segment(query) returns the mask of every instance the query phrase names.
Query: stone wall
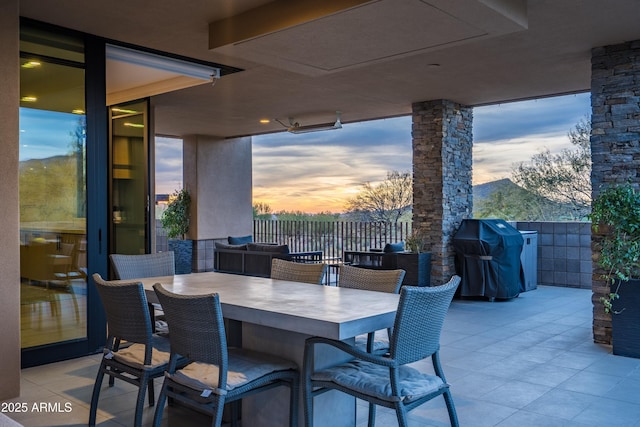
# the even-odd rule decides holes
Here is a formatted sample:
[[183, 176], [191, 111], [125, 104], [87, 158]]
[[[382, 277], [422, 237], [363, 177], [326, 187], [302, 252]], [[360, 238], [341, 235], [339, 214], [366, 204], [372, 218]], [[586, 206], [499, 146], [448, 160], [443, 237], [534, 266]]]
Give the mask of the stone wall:
[[412, 105], [413, 117], [412, 129], [413, 151], [413, 227], [426, 237], [427, 247], [432, 253], [432, 284], [444, 283], [455, 271], [455, 255], [451, 241], [462, 220], [471, 217], [472, 208], [472, 108], [446, 100], [418, 102]]
[[[640, 40], [621, 44], [592, 49], [592, 79], [591, 83], [592, 101], [592, 123], [591, 146], [593, 167], [591, 178], [594, 198], [596, 197], [601, 186], [629, 181], [640, 186]], [[593, 276], [593, 287], [594, 317], [593, 326], [594, 342], [611, 343], [611, 317], [605, 314], [599, 299], [609, 293], [609, 287], [600, 278], [601, 272], [594, 263]], [[592, 241], [595, 257], [597, 257], [597, 243], [600, 238], [595, 232]]]

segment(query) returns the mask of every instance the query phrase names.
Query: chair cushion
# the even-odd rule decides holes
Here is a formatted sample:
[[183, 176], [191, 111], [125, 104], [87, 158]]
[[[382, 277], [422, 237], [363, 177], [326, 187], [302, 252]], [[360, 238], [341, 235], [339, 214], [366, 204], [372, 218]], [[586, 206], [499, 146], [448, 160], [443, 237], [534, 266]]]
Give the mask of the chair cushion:
[[[119, 362], [142, 370], [144, 366], [145, 344], [135, 343], [125, 348], [121, 348], [118, 352], [113, 352], [113, 358]], [[167, 363], [168, 363], [170, 355], [170, 343], [168, 338], [160, 336], [154, 335], [153, 340], [152, 363], [146, 368], [155, 368]]]
[[252, 243], [253, 241], [252, 235], [248, 235], [246, 236], [242, 236], [236, 237], [232, 236], [228, 236], [228, 243], [232, 245], [239, 245], [243, 244]]
[[405, 250], [405, 246], [404, 242], [399, 242], [397, 243], [388, 243], [384, 246], [383, 251], [385, 253], [402, 252]]
[[389, 373], [390, 368], [359, 360], [354, 360], [347, 363], [316, 372], [312, 375], [311, 380], [330, 382], [356, 391], [362, 394], [371, 396], [391, 402], [403, 401], [409, 403], [420, 398], [446, 387], [441, 378], [434, 375], [422, 373], [411, 367], [404, 365], [399, 370], [399, 396], [393, 396]]
[[[229, 348], [227, 384], [226, 389], [228, 391], [235, 389], [269, 374], [279, 371], [296, 370], [297, 366], [291, 361], [274, 356], [240, 349]], [[218, 366], [194, 361], [171, 376], [173, 380], [183, 385], [198, 391], [208, 389], [212, 390], [218, 388], [218, 379], [219, 371]]]

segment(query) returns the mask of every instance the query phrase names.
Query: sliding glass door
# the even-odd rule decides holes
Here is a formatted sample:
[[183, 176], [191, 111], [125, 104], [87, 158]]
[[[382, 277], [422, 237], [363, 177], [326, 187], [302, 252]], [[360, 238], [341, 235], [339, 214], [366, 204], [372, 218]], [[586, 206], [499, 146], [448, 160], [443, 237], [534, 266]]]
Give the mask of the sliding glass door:
[[147, 100], [142, 100], [110, 107], [111, 117], [111, 128], [110, 132], [111, 146], [111, 214], [110, 253], [129, 254], [143, 254], [149, 252], [149, 190], [148, 167], [149, 161], [148, 150], [148, 104]]
[[23, 28], [21, 41], [20, 160], [19, 177], [20, 183], [21, 333], [23, 349], [87, 338], [87, 324], [86, 155], [85, 76], [83, 42], [79, 39]]

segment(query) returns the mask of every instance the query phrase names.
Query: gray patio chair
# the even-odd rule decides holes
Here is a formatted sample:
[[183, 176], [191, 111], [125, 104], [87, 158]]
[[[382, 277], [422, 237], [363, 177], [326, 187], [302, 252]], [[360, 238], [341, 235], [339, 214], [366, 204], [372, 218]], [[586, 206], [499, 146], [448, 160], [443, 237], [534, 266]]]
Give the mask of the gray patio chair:
[[[461, 278], [455, 275], [446, 285], [432, 287], [418, 287], [406, 286], [402, 288], [390, 344], [389, 356], [374, 355], [340, 341], [317, 337], [306, 339], [303, 372], [306, 427], [313, 427], [313, 398], [329, 390], [338, 390], [369, 402], [369, 427], [375, 424], [375, 404], [395, 409], [399, 426], [407, 427], [407, 412], [440, 395], [444, 397], [451, 425], [458, 426], [458, 420], [453, 400], [439, 359], [440, 335], [443, 323], [451, 301]], [[313, 365], [315, 345], [330, 345], [350, 355], [355, 358], [340, 365], [316, 371]], [[424, 373], [407, 365], [427, 358], [431, 357], [435, 374]]]
[[[220, 303], [218, 294], [198, 295], [180, 295], [172, 293], [163, 288], [161, 284], [155, 284], [154, 289], [164, 309], [171, 333], [171, 359], [158, 400], [153, 423], [154, 427], [160, 427], [166, 397], [213, 416], [212, 426], [221, 426], [224, 403], [231, 403], [232, 415], [232, 426], [237, 426], [238, 404], [243, 397], [284, 385], [290, 388], [290, 426], [297, 426], [298, 408], [299, 372], [296, 363], [278, 357], [232, 347], [228, 348]], [[191, 363], [182, 369], [176, 365], [179, 355], [185, 355]]]
[[[133, 425], [137, 427], [142, 424], [142, 415], [146, 389], [148, 388], [149, 405], [154, 406], [154, 396], [153, 379], [163, 375], [168, 366], [169, 358], [169, 340], [152, 333], [151, 320], [147, 306], [146, 294], [141, 283], [135, 282], [118, 284], [105, 280], [97, 273], [92, 276], [104, 307], [107, 319], [108, 335], [98, 373], [94, 385], [90, 409], [89, 426], [95, 426], [98, 402], [104, 375], [125, 381], [139, 388]], [[120, 347], [122, 341], [126, 341], [127, 346]], [[184, 365], [183, 361], [178, 361], [180, 365]]]
[[171, 276], [175, 275], [175, 267], [174, 254], [172, 251], [149, 254], [133, 255], [115, 254], [111, 254], [110, 258], [116, 278], [122, 280], [147, 277], [167, 276]]
[[[351, 288], [391, 293], [398, 293], [405, 275], [405, 271], [401, 269], [391, 270], [381, 270], [356, 267], [344, 265], [340, 267], [338, 282], [339, 287]], [[386, 332], [386, 338], [384, 335], [386, 331], [371, 332], [367, 335], [361, 335], [356, 338], [356, 345], [363, 348], [366, 347], [368, 352], [384, 354], [388, 351], [389, 345], [388, 337], [391, 333], [390, 327]]]
[[[116, 279], [122, 280], [126, 280], [138, 278], [166, 276], [171, 276], [175, 275], [175, 263], [173, 251], [169, 251], [150, 254], [131, 255], [119, 254], [111, 254], [110, 259]], [[158, 304], [149, 303], [149, 308], [152, 319], [153, 332], [156, 332], [156, 321], [162, 314], [162, 307]]]
[[325, 263], [302, 263], [284, 260], [277, 258], [272, 258], [271, 277], [273, 279], [285, 280], [299, 282], [321, 285], [327, 268]]

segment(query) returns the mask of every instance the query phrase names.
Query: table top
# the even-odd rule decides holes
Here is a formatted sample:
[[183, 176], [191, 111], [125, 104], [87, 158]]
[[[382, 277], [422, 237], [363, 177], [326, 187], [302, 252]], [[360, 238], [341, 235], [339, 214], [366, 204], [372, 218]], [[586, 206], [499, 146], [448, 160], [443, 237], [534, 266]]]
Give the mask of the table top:
[[213, 272], [182, 275], [125, 280], [119, 282], [138, 281], [142, 283], [151, 302], [157, 301], [152, 286], [156, 283], [160, 283], [168, 290], [175, 293], [188, 295], [214, 293], [219, 294], [224, 316], [226, 318], [304, 334], [342, 340], [364, 333], [393, 326], [399, 296], [394, 294], [318, 285], [256, 277]]

